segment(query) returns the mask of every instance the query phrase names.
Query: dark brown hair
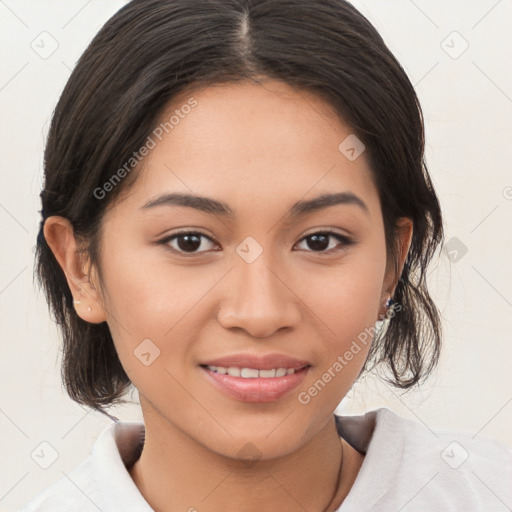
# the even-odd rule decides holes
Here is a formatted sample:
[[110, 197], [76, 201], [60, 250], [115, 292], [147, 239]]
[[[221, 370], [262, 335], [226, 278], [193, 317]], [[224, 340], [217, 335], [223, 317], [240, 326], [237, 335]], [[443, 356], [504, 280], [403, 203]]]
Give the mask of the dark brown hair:
[[136, 169], [99, 200], [94, 192], [112, 177], [146, 141], [169, 102], [181, 91], [215, 84], [267, 77], [285, 82], [296, 90], [312, 92], [327, 101], [364, 144], [381, 201], [388, 256], [396, 261], [396, 220], [400, 217], [412, 218], [414, 230], [411, 246], [393, 299], [402, 309], [374, 339], [363, 371], [376, 365], [390, 368], [392, 378], [386, 380], [405, 390], [425, 379], [437, 365], [441, 343], [440, 315], [427, 290], [426, 269], [444, 235], [440, 206], [424, 161], [424, 131], [422, 111], [409, 78], [370, 22], [345, 0], [132, 0], [108, 20], [83, 53], [68, 81], [53, 114], [44, 156], [45, 179], [42, 200], [42, 219], [37, 240], [35, 271], [63, 337], [62, 378], [71, 399], [102, 412], [105, 406], [120, 402], [131, 384], [118, 358], [107, 322], [92, 324], [84, 321], [76, 314], [66, 278], [44, 237], [43, 224], [50, 215], [68, 218], [84, 251], [101, 276], [100, 253], [102, 219], [106, 208], [136, 181]]

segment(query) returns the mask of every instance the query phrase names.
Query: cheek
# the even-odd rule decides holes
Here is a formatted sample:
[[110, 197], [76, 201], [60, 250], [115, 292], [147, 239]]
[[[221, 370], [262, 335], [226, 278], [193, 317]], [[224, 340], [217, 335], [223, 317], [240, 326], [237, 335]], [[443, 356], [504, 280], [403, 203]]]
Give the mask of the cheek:
[[308, 385], [320, 380], [329, 382], [327, 392], [323, 397], [335, 407], [355, 381], [366, 359], [375, 331], [375, 323], [378, 318], [380, 300], [385, 269], [385, 251], [377, 243], [372, 249], [358, 250], [345, 259], [343, 264], [335, 269], [326, 270], [324, 275], [318, 275], [308, 293], [308, 305], [317, 315], [319, 319], [317, 326], [324, 333], [321, 340], [323, 348], [317, 370]]
[[309, 288], [304, 288], [304, 297], [308, 298], [308, 304], [339, 342], [355, 336], [366, 327], [374, 324], [377, 319], [384, 275], [384, 262], [370, 258], [365, 258], [362, 253], [357, 253], [337, 268], [332, 268], [316, 274], [315, 281]]
[[121, 251], [117, 254], [113, 253], [105, 267], [105, 282], [111, 301], [107, 306], [111, 315], [124, 319], [126, 330], [147, 336], [152, 335], [160, 338], [180, 319], [184, 316], [193, 303], [197, 302], [208, 288], [208, 282], [205, 282], [204, 273], [198, 272], [198, 267], [172, 265], [166, 260], [164, 248], [154, 248]]
[[[126, 370], [140, 366], [140, 362], [133, 356], [140, 351], [138, 347], [144, 342], [152, 356], [156, 352], [160, 361], [166, 359], [169, 345], [168, 340], [172, 340], [172, 353], [180, 352], [180, 340], [186, 340], [183, 330], [188, 329], [188, 337], [195, 335], [189, 332], [191, 328], [199, 327], [198, 322], [191, 324], [189, 320], [201, 310], [201, 299], [214, 284], [215, 277], [205, 278], [205, 273], [198, 272], [197, 267], [175, 266], [171, 265], [159, 253], [159, 248], [150, 250], [128, 250], [105, 252], [110, 255], [103, 267], [104, 283], [108, 293], [105, 304], [107, 320], [118, 354]], [[143, 340], [151, 340], [155, 347]]]
[[301, 388], [296, 397], [301, 410], [307, 413], [315, 425], [324, 423], [353, 386], [367, 357], [375, 331], [383, 273], [383, 267], [379, 264], [358, 257], [357, 261], [338, 269], [336, 273], [331, 273], [331, 279], [317, 280], [318, 286], [313, 287], [308, 296], [313, 310], [318, 313], [319, 320], [315, 327], [315, 332], [321, 329], [322, 334], [318, 342], [321, 346], [314, 352], [319, 358], [313, 372]]

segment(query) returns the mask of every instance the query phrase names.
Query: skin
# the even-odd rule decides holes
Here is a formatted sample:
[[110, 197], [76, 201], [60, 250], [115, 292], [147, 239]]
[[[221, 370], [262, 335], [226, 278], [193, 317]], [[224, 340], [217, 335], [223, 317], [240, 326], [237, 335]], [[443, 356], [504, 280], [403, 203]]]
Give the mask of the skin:
[[[386, 253], [381, 205], [365, 154], [350, 162], [337, 147], [352, 131], [322, 99], [308, 93], [295, 91], [283, 83], [269, 80], [263, 84], [225, 84], [193, 91], [198, 104], [149, 154], [133, 187], [105, 213], [103, 228], [101, 267], [104, 281], [78, 256], [71, 226], [65, 218], [53, 217], [46, 220], [44, 234], [67, 276], [79, 316], [90, 323], [107, 321], [123, 366], [138, 390], [146, 429], [146, 443], [141, 457], [129, 472], [153, 510], [243, 511], [323, 511], [336, 492], [330, 511], [338, 507], [349, 491], [365, 458], [345, 441], [342, 480], [337, 487], [341, 448], [333, 417], [335, 409], [354, 383], [369, 351], [369, 343], [307, 404], [299, 403], [298, 392], [307, 391], [366, 328], [372, 328], [396, 287], [412, 237], [411, 219], [400, 219], [398, 273]], [[281, 399], [268, 403], [247, 403], [226, 396], [210, 384], [199, 364], [209, 359], [241, 352], [256, 354], [279, 352], [307, 361], [312, 365], [302, 385]], [[162, 206], [142, 211], [139, 207], [164, 192], [180, 192], [208, 196], [227, 203], [237, 217], [228, 219], [180, 206]], [[366, 202], [368, 212], [353, 204], [334, 205], [292, 220], [285, 215], [294, 202], [326, 193], [350, 191]], [[193, 256], [179, 254], [179, 238], [162, 245], [155, 243], [181, 228], [206, 234]], [[305, 237], [329, 228], [356, 241], [348, 246], [331, 237], [320, 250]], [[250, 235], [264, 250], [250, 265], [236, 253], [236, 247]], [[148, 367], [133, 355], [138, 345], [148, 337], [161, 353]], [[259, 460], [248, 464], [238, 451], [249, 445]], [[164, 119], [190, 97], [190, 91], [175, 99]]]

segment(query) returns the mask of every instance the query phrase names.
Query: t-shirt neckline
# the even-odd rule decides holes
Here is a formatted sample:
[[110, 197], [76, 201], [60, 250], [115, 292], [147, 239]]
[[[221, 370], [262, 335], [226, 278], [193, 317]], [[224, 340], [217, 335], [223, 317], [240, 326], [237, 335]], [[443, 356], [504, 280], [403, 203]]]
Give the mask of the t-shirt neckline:
[[[369, 510], [392, 486], [393, 477], [397, 473], [403, 450], [403, 426], [397, 419], [395, 414], [390, 409], [382, 408], [355, 416], [335, 415], [336, 428], [340, 436], [354, 448], [365, 456], [355, 481], [337, 512], [350, 512], [350, 510], [360, 510], [362, 505]], [[132, 479], [129, 470], [141, 454], [145, 436], [144, 423], [139, 421], [118, 420], [101, 433], [93, 448], [93, 461], [95, 477], [105, 499], [112, 510], [116, 510], [120, 503], [130, 503], [130, 510], [134, 512], [153, 512]], [[118, 471], [118, 467], [123, 467], [125, 471]], [[117, 478], [111, 478], [115, 472]]]

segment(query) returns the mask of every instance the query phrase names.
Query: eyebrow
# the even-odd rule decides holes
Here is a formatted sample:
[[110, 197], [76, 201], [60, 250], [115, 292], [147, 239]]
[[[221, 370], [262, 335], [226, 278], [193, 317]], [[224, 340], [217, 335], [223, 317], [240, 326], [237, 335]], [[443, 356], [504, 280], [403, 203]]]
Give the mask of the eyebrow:
[[[234, 219], [235, 213], [227, 203], [203, 196], [178, 193], [167, 193], [152, 199], [138, 209], [145, 210], [161, 206], [177, 206], [193, 208], [209, 214], [220, 215], [227, 218]], [[296, 202], [287, 213], [286, 217], [296, 217], [311, 213], [332, 206], [341, 204], [348, 205], [355, 205], [359, 207], [369, 216], [369, 210], [365, 202], [356, 195], [351, 192], [341, 192], [337, 193], [324, 194], [310, 200], [301, 200]]]

